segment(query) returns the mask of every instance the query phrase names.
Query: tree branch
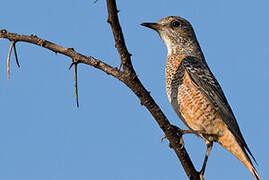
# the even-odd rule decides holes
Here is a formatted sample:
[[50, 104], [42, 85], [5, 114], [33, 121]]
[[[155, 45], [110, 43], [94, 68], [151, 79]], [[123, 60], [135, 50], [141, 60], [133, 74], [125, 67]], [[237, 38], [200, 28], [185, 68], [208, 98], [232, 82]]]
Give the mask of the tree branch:
[[107, 0], [107, 5], [108, 17], [107, 21], [110, 25], [112, 30], [115, 42], [115, 46], [117, 49], [121, 59], [121, 63], [120, 67], [122, 66], [124, 71], [128, 73], [133, 73], [134, 71], [131, 60], [131, 55], [128, 51], [125, 42], [121, 27], [118, 18], [118, 12], [116, 5], [116, 1], [114, 0]]
[[159, 107], [155, 102], [136, 75], [131, 62], [131, 56], [126, 47], [121, 27], [119, 23], [118, 16], [118, 12], [115, 0], [107, 0], [108, 18], [108, 22], [111, 26], [114, 37], [115, 43], [121, 58], [121, 64], [122, 62], [124, 72], [127, 71], [130, 76], [130, 79], [124, 83], [134, 92], [141, 101], [141, 104], [145, 106], [150, 112], [157, 122], [165, 134], [178, 157], [189, 179], [199, 179], [199, 173], [195, 169], [185, 148], [181, 145], [180, 140], [182, 138], [182, 134], [177, 135], [177, 130], [173, 128], [168, 120]]
[[1, 29], [3, 30], [0, 30], [0, 38], [4, 38], [10, 40], [12, 43], [12, 41], [21, 42], [25, 42], [37, 45], [44, 48], [48, 49], [56, 53], [59, 53], [69, 57], [72, 59], [75, 59], [80, 63], [86, 64], [92, 66], [105, 72], [108, 74], [113, 76], [121, 80], [123, 79], [123, 73], [116, 68], [113, 67], [91, 56], [86, 56], [79, 53], [75, 52], [73, 48], [66, 48], [46, 40], [40, 38], [35, 35], [29, 35], [31, 36], [7, 32], [5, 29]]
[[120, 55], [121, 59], [121, 64], [123, 68], [123, 71], [117, 68], [111, 66], [93, 57], [89, 56], [89, 57], [76, 52], [75, 52], [73, 48], [66, 48], [46, 40], [40, 38], [34, 35], [27, 36], [14, 33], [10, 33], [5, 30], [0, 30], [0, 38], [4, 38], [9, 40], [12, 42], [26, 42], [37, 45], [44, 48], [48, 49], [56, 53], [59, 53], [69, 57], [72, 59], [77, 61], [76, 64], [81, 63], [89, 65], [101, 70], [106, 73], [113, 76], [121, 81], [133, 91], [140, 100], [141, 104], [145, 106], [152, 115], [158, 124], [165, 134], [169, 141], [171, 146], [174, 150], [182, 165], [189, 179], [196, 180], [200, 179], [199, 174], [195, 169], [191, 160], [185, 148], [181, 143], [182, 134], [172, 125], [170, 123], [164, 114], [145, 88], [137, 76], [132, 65], [131, 60], [131, 55], [128, 51], [126, 47], [122, 31], [119, 22], [117, 13], [118, 13], [115, 0], [107, 0], [108, 17], [108, 21], [111, 26], [115, 41], [117, 50]]

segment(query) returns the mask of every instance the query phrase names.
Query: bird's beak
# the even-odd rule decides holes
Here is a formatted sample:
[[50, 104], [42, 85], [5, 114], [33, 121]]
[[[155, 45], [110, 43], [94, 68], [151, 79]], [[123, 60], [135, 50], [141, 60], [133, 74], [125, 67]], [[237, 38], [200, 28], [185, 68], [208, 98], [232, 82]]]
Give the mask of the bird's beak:
[[157, 23], [142, 23], [141, 25], [152, 29], [157, 31], [160, 30], [161, 25]]

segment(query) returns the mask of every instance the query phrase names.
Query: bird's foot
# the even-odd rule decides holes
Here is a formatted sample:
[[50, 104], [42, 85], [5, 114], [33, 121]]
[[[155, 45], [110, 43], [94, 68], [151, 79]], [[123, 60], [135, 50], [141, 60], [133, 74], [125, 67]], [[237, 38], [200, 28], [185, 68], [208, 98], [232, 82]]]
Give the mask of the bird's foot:
[[[178, 135], [180, 135], [181, 136], [185, 134], [194, 134], [198, 136], [202, 136], [200, 135], [205, 134], [201, 131], [195, 130], [183, 130], [176, 126], [172, 125], [171, 126], [177, 131]], [[161, 138], [161, 142], [168, 137], [164, 134]]]
[[[183, 134], [192, 133], [192, 131], [190, 130], [183, 130], [177, 127], [178, 126], [171, 125], [172, 129], [173, 127], [176, 132], [180, 137], [180, 144], [183, 149], [184, 145], [184, 141], [182, 137]], [[167, 138], [166, 134], [164, 134], [161, 138], [161, 142], [165, 139]], [[169, 142], [169, 147], [172, 148], [171, 144]]]
[[[179, 136], [180, 138], [181, 149], [182, 148], [184, 147], [184, 141], [182, 137], [184, 134], [194, 134], [198, 136], [200, 136], [204, 133], [202, 131], [190, 130], [183, 130], [176, 126], [172, 125], [171, 124], [172, 129], [173, 127], [174, 129]], [[161, 138], [161, 142], [163, 142], [163, 140], [167, 138], [166, 134], [164, 134]], [[169, 147], [172, 148], [171, 144], [169, 142]]]
[[[182, 149], [184, 146], [184, 141], [181, 135], [180, 140], [180, 144]], [[168, 137], [164, 134], [161, 138], [161, 142], [164, 142], [162, 141]], [[172, 148], [172, 146], [169, 142], [169, 147]]]

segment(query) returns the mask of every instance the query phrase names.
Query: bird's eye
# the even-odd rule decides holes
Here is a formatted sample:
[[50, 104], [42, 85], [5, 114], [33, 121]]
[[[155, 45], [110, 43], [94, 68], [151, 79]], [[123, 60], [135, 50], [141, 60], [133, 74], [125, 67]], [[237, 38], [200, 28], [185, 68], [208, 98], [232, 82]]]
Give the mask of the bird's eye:
[[181, 24], [179, 21], [174, 20], [174, 21], [171, 22], [171, 24], [172, 28], [176, 28], [182, 25]]

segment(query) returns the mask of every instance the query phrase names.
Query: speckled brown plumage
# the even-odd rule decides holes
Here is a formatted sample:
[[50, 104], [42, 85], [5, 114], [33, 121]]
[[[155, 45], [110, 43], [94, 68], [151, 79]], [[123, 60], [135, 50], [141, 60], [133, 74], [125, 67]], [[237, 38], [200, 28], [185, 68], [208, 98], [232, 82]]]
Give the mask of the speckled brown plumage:
[[[184, 56], [171, 55], [167, 57], [166, 72], [166, 89], [169, 100], [172, 104], [174, 108], [177, 113], [188, 127], [193, 130], [205, 132], [205, 134], [211, 134], [222, 135], [222, 131], [220, 130], [219, 126], [223, 126], [224, 124], [220, 118], [216, 110], [213, 106], [194, 83], [192, 81], [190, 77], [187, 72], [183, 70], [183, 75], [182, 80], [174, 76], [179, 73], [177, 73], [177, 69], [180, 68], [182, 60], [184, 59]], [[171, 93], [176, 90], [173, 89], [177, 89], [177, 93]], [[175, 81], [180, 81], [182, 82], [175, 83]]]
[[203, 166], [201, 172], [203, 175], [205, 168], [206, 162], [212, 146], [213, 142], [217, 142], [232, 153], [236, 157], [246, 166], [257, 180], [260, 179], [246, 151], [254, 158], [249, 149], [241, 133], [233, 113], [229, 105], [219, 84], [210, 70], [205, 60], [192, 27], [188, 21], [180, 17], [171, 16], [163, 19], [156, 23], [147, 23], [141, 24], [157, 31], [167, 46], [168, 52], [165, 75], [166, 79], [166, 89], [169, 101], [180, 118], [190, 129], [197, 132], [206, 142], [208, 148]]

